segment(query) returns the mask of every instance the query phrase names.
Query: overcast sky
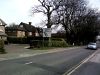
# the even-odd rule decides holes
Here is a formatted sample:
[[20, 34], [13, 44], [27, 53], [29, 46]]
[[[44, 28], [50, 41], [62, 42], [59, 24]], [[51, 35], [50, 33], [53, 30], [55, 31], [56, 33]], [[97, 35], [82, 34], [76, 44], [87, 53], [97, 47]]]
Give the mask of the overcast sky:
[[100, 11], [100, 0], [86, 0], [89, 2], [89, 6], [93, 8], [98, 8]]
[[[41, 23], [41, 21], [43, 18], [44, 17], [40, 15], [42, 14], [34, 15], [36, 16], [31, 16], [31, 9], [33, 5], [37, 5], [38, 3], [38, 1], [36, 0], [0, 0], [0, 18], [6, 22], [7, 24], [14, 23], [19, 24], [21, 22], [25, 22], [26, 23], [30, 21], [31, 21], [33, 25], [35, 25], [39, 23], [40, 21]], [[87, 0], [90, 2], [89, 5], [90, 6], [93, 8], [99, 8], [100, 10], [100, 0]]]

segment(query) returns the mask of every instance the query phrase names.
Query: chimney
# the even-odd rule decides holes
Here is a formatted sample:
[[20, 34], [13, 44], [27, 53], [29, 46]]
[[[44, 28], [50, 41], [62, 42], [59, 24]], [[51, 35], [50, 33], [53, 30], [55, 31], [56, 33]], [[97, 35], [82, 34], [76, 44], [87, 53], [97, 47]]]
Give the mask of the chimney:
[[33, 24], [31, 23], [33, 22], [29, 22], [29, 25]]

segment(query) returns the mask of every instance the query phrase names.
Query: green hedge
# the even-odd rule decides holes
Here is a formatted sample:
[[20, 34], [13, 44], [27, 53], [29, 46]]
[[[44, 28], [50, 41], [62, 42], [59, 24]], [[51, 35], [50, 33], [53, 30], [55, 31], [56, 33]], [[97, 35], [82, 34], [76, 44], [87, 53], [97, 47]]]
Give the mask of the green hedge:
[[[48, 38], [45, 38], [43, 42], [43, 37], [42, 39], [40, 38], [32, 38], [34, 37], [28, 38], [22, 38], [12, 37], [8, 37], [8, 42], [10, 43], [23, 44], [29, 43], [31, 47], [44, 47], [42, 46], [47, 47], [49, 46], [54, 47], [67, 47], [68, 45], [64, 39], [62, 38], [51, 38], [51, 40], [49, 44], [48, 43]], [[34, 39], [34, 40], [33, 41], [33, 39]], [[41, 39], [41, 40], [40, 41], [40, 39]]]
[[51, 39], [51, 46], [54, 47], [67, 47], [68, 45], [64, 39], [60, 38], [55, 38]]
[[5, 53], [4, 44], [4, 40], [0, 40], [0, 53]]
[[26, 44], [27, 42], [27, 38], [23, 37], [25, 38], [12, 37], [8, 37], [7, 39], [9, 43], [20, 44]]
[[57, 39], [59, 38], [55, 39], [57, 38], [51, 38], [51, 40], [49, 44], [48, 42], [50, 41], [47, 41], [43, 40], [45, 41], [41, 40], [34, 40], [31, 42], [31, 46], [38, 47], [44, 47], [42, 46], [47, 47], [50, 45], [50, 47], [67, 47], [68, 45], [64, 39], [61, 38]]
[[61, 41], [51, 41], [51, 46], [54, 47], [65, 47], [69, 45], [63, 40]]

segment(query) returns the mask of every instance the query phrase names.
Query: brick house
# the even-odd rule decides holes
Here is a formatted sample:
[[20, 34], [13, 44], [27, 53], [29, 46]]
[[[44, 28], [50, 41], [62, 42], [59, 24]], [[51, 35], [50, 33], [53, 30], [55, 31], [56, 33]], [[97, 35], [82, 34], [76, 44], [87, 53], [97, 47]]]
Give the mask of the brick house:
[[10, 26], [5, 28], [6, 32], [6, 34], [10, 37], [25, 37], [25, 29], [20, 27], [18, 26], [20, 25], [13, 25], [15, 26]]
[[7, 40], [7, 36], [5, 32], [5, 26], [7, 25], [1, 18], [0, 20], [0, 39]]
[[31, 26], [31, 22], [27, 23], [29, 24], [21, 22], [19, 25], [19, 27], [26, 29], [25, 30], [25, 36], [29, 37], [32, 36], [34, 37], [36, 34], [36, 29], [32, 24]]
[[38, 33], [36, 29], [32, 24], [31, 26], [31, 22], [27, 23], [29, 24], [21, 22], [19, 25], [14, 25], [13, 27], [9, 26], [11, 27], [6, 27], [6, 32], [8, 36], [15, 37], [31, 37], [32, 36], [33, 37], [38, 35]]

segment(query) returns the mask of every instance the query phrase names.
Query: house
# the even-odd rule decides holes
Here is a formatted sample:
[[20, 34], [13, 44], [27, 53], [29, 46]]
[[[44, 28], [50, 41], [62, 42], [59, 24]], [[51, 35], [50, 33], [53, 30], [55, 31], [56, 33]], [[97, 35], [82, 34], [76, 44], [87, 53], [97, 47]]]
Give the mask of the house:
[[19, 28], [20, 27], [25, 29], [25, 36], [29, 37], [32, 36], [32, 37], [36, 36], [36, 29], [31, 23], [30, 21], [28, 24], [22, 22], [19, 24]]
[[5, 26], [7, 25], [1, 18], [0, 20], [0, 39], [2, 39], [6, 41], [7, 40], [7, 36], [5, 32]]
[[43, 37], [43, 29], [39, 27], [36, 27], [36, 31], [35, 36], [39, 37], [37, 36], [42, 37]]
[[6, 28], [6, 34], [10, 37], [31, 37], [38, 36], [38, 33], [36, 28], [32, 25], [31, 26], [31, 22], [27, 23], [29, 24], [21, 22], [19, 25], [15, 25], [7, 27]]
[[25, 37], [25, 29], [20, 27], [18, 26], [20, 25], [12, 25], [14, 26], [10, 26], [5, 28], [6, 32], [6, 34], [10, 37]]

